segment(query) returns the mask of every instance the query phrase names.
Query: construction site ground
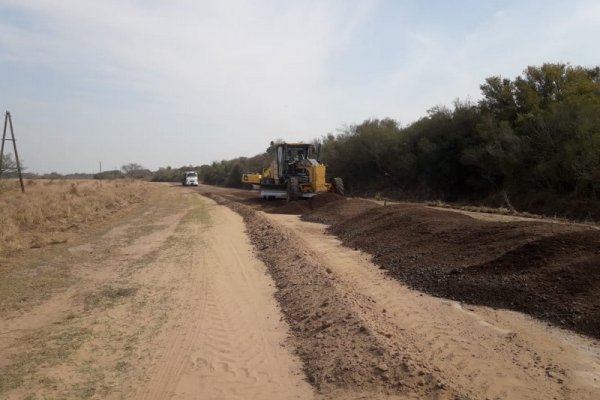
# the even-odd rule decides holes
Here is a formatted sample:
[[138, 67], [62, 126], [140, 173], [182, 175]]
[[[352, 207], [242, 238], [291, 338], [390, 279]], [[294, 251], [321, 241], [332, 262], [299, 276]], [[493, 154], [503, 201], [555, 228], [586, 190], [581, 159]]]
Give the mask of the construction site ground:
[[18, 268], [19, 274], [6, 274], [13, 279], [47, 282], [52, 289], [44, 297], [20, 290], [19, 302], [0, 308], [0, 398], [17, 399], [69, 398], [212, 399], [600, 399], [599, 286], [600, 232], [595, 227], [437, 209], [416, 204], [386, 204], [328, 194], [298, 202], [262, 201], [256, 192], [203, 186], [197, 188], [163, 185], [144, 205], [83, 231], [77, 238], [45, 248], [34, 248], [3, 262], [2, 268]]

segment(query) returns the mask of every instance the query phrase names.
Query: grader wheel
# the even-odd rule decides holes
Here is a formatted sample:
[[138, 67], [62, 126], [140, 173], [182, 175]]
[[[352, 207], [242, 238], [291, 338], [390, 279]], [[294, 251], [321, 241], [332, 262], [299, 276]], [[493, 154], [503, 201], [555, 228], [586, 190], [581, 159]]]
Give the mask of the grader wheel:
[[342, 178], [338, 177], [334, 177], [332, 183], [334, 188], [334, 192], [340, 195], [344, 196], [345, 193], [344, 186]]
[[287, 187], [287, 200], [288, 202], [297, 200], [300, 196], [300, 194], [299, 183], [298, 178], [294, 177], [291, 177], [288, 182]]

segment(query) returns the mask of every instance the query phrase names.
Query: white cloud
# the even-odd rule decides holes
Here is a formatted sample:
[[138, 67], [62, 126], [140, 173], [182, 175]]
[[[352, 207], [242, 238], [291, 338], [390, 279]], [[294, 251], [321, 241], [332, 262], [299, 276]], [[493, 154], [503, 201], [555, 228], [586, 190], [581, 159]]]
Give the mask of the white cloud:
[[[229, 135], [242, 144], [234, 150], [240, 153], [263, 150], [271, 137], [298, 134], [301, 119], [323, 120], [327, 107], [316, 94], [320, 93], [330, 53], [346, 43], [354, 28], [369, 11], [369, 4], [339, 1], [299, 3], [238, 1], [216, 2], [185, 1], [157, 3], [115, 1], [88, 2], [72, 0], [4, 1], [6, 5], [32, 14], [37, 21], [34, 28], [0, 24], [0, 47], [8, 60], [48, 67], [93, 85], [105, 85], [107, 91], [131, 91], [145, 97], [142, 111], [147, 113], [162, 112], [167, 120], [184, 117], [190, 119], [179, 126], [176, 120], [157, 129], [173, 128], [172, 136], [190, 139], [188, 133], [194, 122], [202, 121], [193, 140], [197, 148], [206, 149], [216, 141], [212, 152], [204, 151], [203, 162], [219, 157], [234, 156], [223, 137]], [[98, 109], [98, 103], [76, 105], [91, 113], [104, 111], [118, 117], [130, 110]], [[83, 98], [89, 98], [84, 85], [77, 88]], [[189, 162], [199, 162], [196, 155], [188, 154]], [[323, 132], [302, 132], [307, 138]], [[145, 128], [149, 135], [157, 126]], [[140, 105], [130, 104], [131, 110], [138, 109]], [[216, 132], [203, 131], [212, 126]]]
[[527, 65], [540, 65], [546, 62], [570, 62], [576, 65], [592, 66], [599, 64], [597, 55], [600, 48], [600, 3], [592, 1], [570, 2], [533, 2], [519, 4], [510, 8], [499, 9], [480, 21], [478, 25], [470, 29], [436, 27], [432, 29], [406, 26], [403, 34], [410, 38], [408, 49], [404, 49], [406, 61], [397, 67], [394, 73], [380, 79], [379, 94], [374, 104], [380, 112], [375, 116], [393, 115], [408, 123], [425, 114], [427, 109], [437, 104], [450, 105], [455, 98], [477, 100], [480, 96], [479, 86], [488, 76], [501, 75], [510, 78], [520, 75]]
[[[164, 1], [0, 0], [0, 6], [27, 14], [19, 22], [0, 17], [0, 87], [11, 100], [11, 110], [22, 127], [23, 145], [44, 150], [25, 158], [33, 169], [66, 171], [94, 169], [100, 159], [113, 166], [135, 161], [151, 168], [167, 165], [195, 164], [262, 151], [272, 138], [308, 139], [369, 117], [392, 117], [410, 123], [436, 104], [450, 104], [454, 98], [479, 98], [479, 86], [487, 76], [498, 74], [513, 78], [527, 66], [555, 60], [587, 65], [596, 64], [600, 38], [600, 3], [593, 1], [566, 2], [550, 1], [529, 1], [492, 10], [471, 27], [431, 22], [428, 15], [414, 15], [402, 8], [403, 15], [387, 15], [393, 3], [354, 0], [280, 2], [276, 1]], [[36, 83], [21, 81], [13, 85], [6, 84], [20, 66], [35, 75]], [[456, 13], [467, 13], [471, 10], [457, 6]], [[370, 55], [368, 46], [376, 46], [379, 52]], [[64, 146], [72, 146], [66, 157]], [[386, 51], [397, 56], [386, 58]]]

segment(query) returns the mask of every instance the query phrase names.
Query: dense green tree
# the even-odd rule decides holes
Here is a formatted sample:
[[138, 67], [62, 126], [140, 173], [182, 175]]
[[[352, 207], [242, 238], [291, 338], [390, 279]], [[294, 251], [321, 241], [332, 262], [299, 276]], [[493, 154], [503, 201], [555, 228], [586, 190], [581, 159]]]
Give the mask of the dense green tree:
[[226, 186], [231, 187], [241, 187], [242, 185], [241, 176], [242, 178], [242, 173], [240, 169], [240, 165], [238, 164], [234, 164], [232, 168], [230, 170], [227, 178], [226, 185]]
[[508, 122], [512, 125], [515, 123], [517, 115], [517, 104], [515, 98], [515, 90], [514, 83], [507, 79], [495, 76], [486, 79], [486, 83], [480, 86], [483, 97], [480, 104], [484, 112], [490, 112], [496, 119]]
[[[6, 153], [8, 154], [3, 154], [0, 167], [0, 175], [3, 175], [5, 177], [13, 177], [17, 175], [17, 164], [16, 160], [11, 153]], [[22, 172], [27, 169], [23, 164], [23, 160], [20, 159], [20, 167]]]
[[[390, 119], [372, 119], [346, 127], [336, 134], [329, 134], [321, 138], [321, 159], [327, 164], [330, 177], [341, 176], [351, 193], [386, 191], [398, 196], [452, 200], [485, 201], [525, 210], [600, 218], [600, 67], [588, 68], [557, 63], [526, 67], [522, 75], [512, 80], [498, 76], [489, 77], [481, 86], [482, 99], [477, 103], [456, 101], [452, 108], [438, 106], [429, 110], [426, 116], [405, 127]], [[240, 173], [258, 171], [269, 163], [271, 146], [266, 153], [250, 158], [241, 157], [200, 167], [204, 182], [221, 185], [234, 185]]]
[[167, 166], [168, 167], [163, 167], [154, 172], [151, 178], [152, 181], [157, 182], [178, 182], [182, 180], [182, 175], [186, 169], [184, 167], [178, 168], [174, 168]]
[[136, 163], [132, 163], [121, 166], [121, 170], [127, 178], [134, 179], [143, 179], [141, 180], [151, 179], [153, 175], [151, 171], [145, 168], [141, 165]]
[[94, 179], [105, 180], [120, 179], [125, 178], [125, 175], [119, 170], [107, 170], [109, 171], [105, 171], [98, 173], [94, 174]]

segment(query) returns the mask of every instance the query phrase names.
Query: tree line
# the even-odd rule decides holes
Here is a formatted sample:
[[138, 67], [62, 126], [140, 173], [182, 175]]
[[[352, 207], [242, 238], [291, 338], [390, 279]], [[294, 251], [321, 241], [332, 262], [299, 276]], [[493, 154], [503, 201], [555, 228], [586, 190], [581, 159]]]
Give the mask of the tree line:
[[[452, 107], [437, 106], [427, 111], [426, 116], [406, 126], [392, 119], [370, 119], [315, 140], [321, 145], [321, 158], [328, 166], [328, 175], [342, 177], [350, 194], [380, 193], [390, 197], [419, 200], [436, 199], [453, 202], [480, 203], [539, 213], [600, 220], [600, 67], [591, 68], [559, 63], [548, 63], [541, 66], [530, 66], [514, 79], [495, 76], [486, 79], [480, 87], [482, 97], [478, 102], [456, 100]], [[240, 157], [199, 166], [168, 167], [150, 171], [137, 164], [127, 164], [122, 169], [93, 175], [97, 179], [133, 178], [154, 181], [180, 181], [184, 171], [195, 170], [204, 183], [238, 188], [242, 172], [259, 172], [270, 163], [272, 157], [268, 148], [264, 153], [249, 157]]]
[[600, 218], [600, 67], [588, 68], [563, 64], [545, 64], [540, 67], [531, 66], [513, 80], [497, 76], [488, 78], [481, 86], [482, 98], [478, 103], [456, 101], [452, 108], [436, 107], [428, 111], [427, 116], [403, 128], [394, 120], [369, 120], [349, 128], [339, 135], [329, 135], [324, 138], [323, 158], [329, 164], [332, 174], [342, 176], [354, 191], [387, 191], [420, 198], [436, 198], [451, 201], [485, 201], [529, 211], [586, 218]]
[[[430, 109], [424, 117], [406, 127], [391, 119], [372, 119], [347, 127], [337, 134], [328, 134], [320, 139], [322, 160], [327, 164], [329, 175], [342, 177], [349, 192], [358, 194], [379, 192], [396, 198], [437, 199], [454, 202], [475, 202], [547, 214], [596, 219], [600, 218], [600, 67], [589, 68], [558, 63], [548, 63], [541, 66], [528, 66], [521, 75], [511, 79], [495, 76], [489, 78], [480, 86], [482, 97], [478, 102], [456, 100], [451, 108], [440, 106]], [[258, 171], [271, 159], [266, 153], [250, 158], [239, 158], [200, 167], [201, 177], [207, 184], [237, 186], [239, 172]]]

